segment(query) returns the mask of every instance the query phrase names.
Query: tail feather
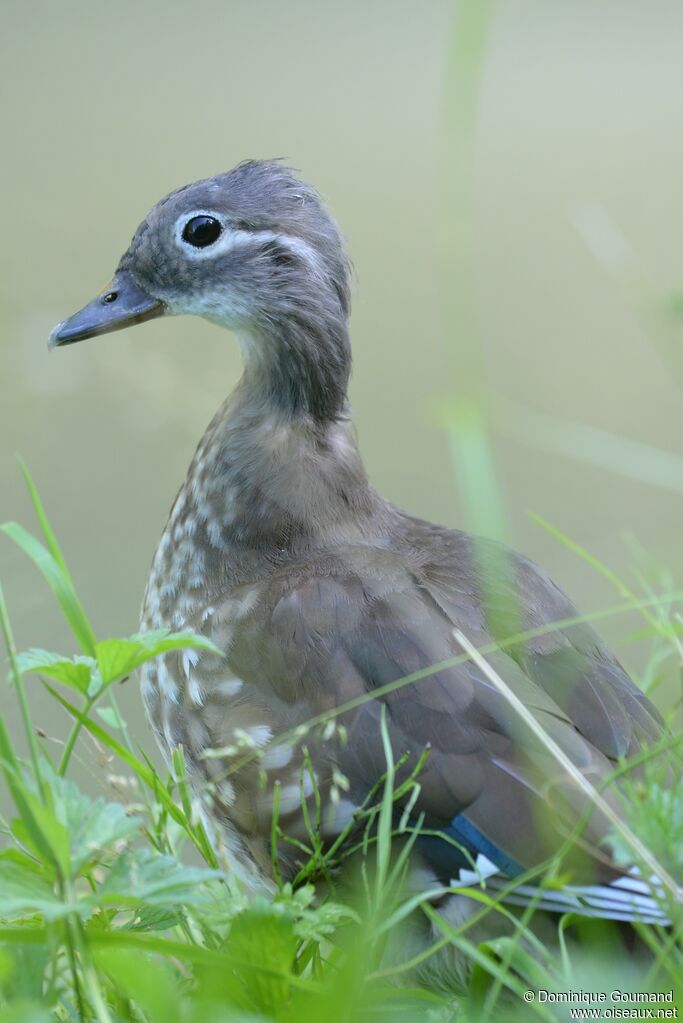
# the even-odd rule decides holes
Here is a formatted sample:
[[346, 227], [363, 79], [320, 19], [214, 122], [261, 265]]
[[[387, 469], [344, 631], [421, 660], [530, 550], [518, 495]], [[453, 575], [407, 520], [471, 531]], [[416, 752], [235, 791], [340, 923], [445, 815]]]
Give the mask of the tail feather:
[[[661, 889], [656, 880], [646, 881], [632, 872], [606, 884], [598, 885], [567, 885], [560, 889], [524, 884], [517, 885], [502, 897], [502, 903], [520, 906], [534, 905], [538, 909], [560, 913], [574, 912], [578, 915], [602, 919], [631, 921], [668, 926], [670, 922], [661, 904]], [[501, 891], [510, 884], [510, 879], [506, 877], [485, 857], [479, 854], [473, 869], [461, 869], [458, 878], [451, 882], [458, 887], [483, 885], [494, 893]]]

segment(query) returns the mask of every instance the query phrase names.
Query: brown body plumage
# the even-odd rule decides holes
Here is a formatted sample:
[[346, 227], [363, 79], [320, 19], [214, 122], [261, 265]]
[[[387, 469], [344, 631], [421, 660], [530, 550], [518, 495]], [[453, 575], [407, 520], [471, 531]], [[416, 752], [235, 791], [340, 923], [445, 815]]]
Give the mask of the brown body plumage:
[[[484, 855], [506, 873], [538, 864], [559, 847], [585, 803], [503, 697], [471, 662], [460, 663], [376, 698], [373, 690], [462, 653], [452, 633], [457, 626], [478, 648], [518, 631], [537, 630], [537, 637], [488, 653], [489, 660], [581, 770], [600, 786], [619, 758], [632, 755], [661, 735], [661, 719], [587, 624], [555, 629], [551, 625], [577, 616], [572, 604], [542, 572], [519, 554], [412, 517], [383, 500], [369, 485], [351, 428], [346, 393], [350, 362], [347, 328], [348, 268], [337, 229], [314, 191], [277, 163], [250, 163], [174, 193], [155, 207], [140, 227], [108, 293], [55, 329], [53, 343], [62, 344], [163, 313], [197, 313], [227, 326], [239, 336], [245, 360], [244, 378], [206, 431], [170, 515], [152, 566], [143, 612], [144, 628], [192, 628], [212, 639], [222, 654], [170, 653], [144, 671], [143, 696], [162, 750], [183, 746], [192, 781], [221, 832], [235, 869], [250, 885], [268, 887], [272, 874], [270, 843], [274, 785], [280, 785], [280, 822], [287, 833], [304, 838], [301, 802], [318, 786], [326, 835], [338, 834], [385, 768], [379, 719], [383, 705], [394, 757], [408, 754], [407, 771], [429, 746], [416, 807], [430, 828], [460, 828], [473, 856]], [[603, 817], [594, 811], [574, 866], [576, 881], [613, 878]], [[305, 736], [316, 780], [301, 774], [301, 742], [277, 742], [317, 716], [363, 696], [368, 698], [340, 716], [347, 735], [312, 730]], [[422, 847], [434, 871], [447, 882], [459, 869], [442, 847]], [[298, 867], [296, 846], [281, 846], [282, 873], [291, 878]], [[238, 772], [233, 766], [247, 750], [255, 753]]]

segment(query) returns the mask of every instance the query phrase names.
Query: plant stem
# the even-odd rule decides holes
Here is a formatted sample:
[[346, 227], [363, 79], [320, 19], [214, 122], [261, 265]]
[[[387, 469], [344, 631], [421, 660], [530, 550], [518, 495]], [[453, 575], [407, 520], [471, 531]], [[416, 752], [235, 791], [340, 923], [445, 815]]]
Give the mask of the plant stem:
[[69, 928], [73, 942], [79, 953], [84, 984], [89, 996], [95, 1019], [100, 1023], [114, 1023], [105, 1002], [96, 973], [88, 952], [83, 936], [80, 921], [72, 918]]
[[43, 802], [45, 802], [45, 795], [39, 762], [39, 753], [22, 678], [17, 659], [17, 655], [3, 591], [0, 584], [0, 623], [6, 648], [9, 656], [11, 676], [17, 695], [36, 782]]
[[[73, 725], [67, 738], [61, 758], [56, 772], [61, 776], [65, 775], [77, 739], [82, 727], [82, 721], [77, 719]], [[88, 716], [98, 696], [87, 698], [82, 712], [84, 716]]]

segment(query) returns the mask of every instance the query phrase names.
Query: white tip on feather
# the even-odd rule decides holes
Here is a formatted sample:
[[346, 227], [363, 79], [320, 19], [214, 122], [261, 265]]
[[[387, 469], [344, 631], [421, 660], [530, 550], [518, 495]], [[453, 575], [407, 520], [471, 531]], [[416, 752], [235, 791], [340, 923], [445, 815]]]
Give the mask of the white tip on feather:
[[[510, 905], [527, 906], [533, 904], [536, 909], [560, 913], [572, 912], [582, 916], [614, 920], [636, 921], [668, 927], [670, 921], [656, 896], [662, 893], [654, 878], [651, 884], [632, 874], [603, 885], [567, 885], [560, 889], [522, 884], [516, 886], [502, 898], [502, 902]], [[480, 855], [477, 859], [474, 870], [464, 868], [460, 870], [458, 878], [451, 882], [458, 887], [471, 887], [485, 881], [486, 887], [494, 893], [499, 892], [510, 884], [511, 879], [502, 874], [490, 861]]]
[[183, 652], [182, 657], [182, 668], [185, 675], [188, 680], [190, 679], [191, 671], [197, 665], [199, 658], [199, 651], [192, 649], [188, 649]]

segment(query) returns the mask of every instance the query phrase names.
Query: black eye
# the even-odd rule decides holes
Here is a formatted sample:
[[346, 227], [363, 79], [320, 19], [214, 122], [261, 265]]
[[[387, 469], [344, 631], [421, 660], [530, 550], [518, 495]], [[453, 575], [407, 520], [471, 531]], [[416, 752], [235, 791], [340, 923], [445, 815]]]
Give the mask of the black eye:
[[183, 240], [198, 248], [206, 247], [214, 243], [220, 235], [222, 230], [221, 223], [216, 219], [212, 217], [203, 215], [199, 215], [190, 219], [185, 226], [182, 235]]

